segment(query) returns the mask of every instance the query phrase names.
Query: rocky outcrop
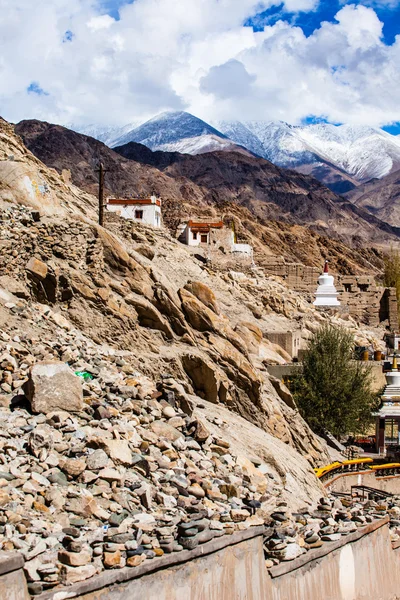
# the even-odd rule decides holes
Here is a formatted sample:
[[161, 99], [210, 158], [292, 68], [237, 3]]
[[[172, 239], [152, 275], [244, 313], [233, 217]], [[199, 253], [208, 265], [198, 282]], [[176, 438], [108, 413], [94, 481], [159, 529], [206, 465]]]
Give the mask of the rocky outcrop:
[[185, 289], [187, 290], [203, 303], [206, 307], [210, 309], [218, 315], [220, 313], [215, 295], [214, 293], [208, 286], [201, 282], [193, 281], [185, 285]]
[[[2, 230], [3, 253], [0, 259], [0, 275], [6, 284], [12, 274], [12, 290], [18, 282], [29, 297], [53, 306], [52, 319], [68, 330], [71, 322], [100, 343], [109, 342], [119, 348], [135, 350], [136, 367], [152, 377], [158, 377], [163, 373], [171, 373], [178, 381], [173, 391], [181, 407], [190, 412], [190, 394], [227, 405], [247, 419], [291, 444], [313, 462], [319, 461], [322, 449], [297, 414], [292, 416], [285, 402], [271, 385], [264, 361], [278, 363], [290, 359], [283, 350], [273, 345], [263, 337], [263, 328], [268, 331], [276, 316], [271, 307], [263, 308], [264, 298], [278, 298], [285, 307], [285, 316], [279, 316], [285, 329], [304, 325], [304, 331], [324, 320], [297, 294], [291, 294], [280, 284], [264, 277], [210, 272], [164, 232], [124, 222], [124, 235], [118, 228], [105, 232], [97, 226], [74, 219], [70, 221], [44, 217], [36, 222], [28, 209], [9, 206], [6, 210], [7, 224]], [[147, 258], [136, 252], [136, 247], [144, 245], [146, 239], [155, 251], [150, 267]], [[26, 268], [32, 258], [41, 268], [36, 275]], [[52, 287], [42, 285], [51, 277]], [[203, 301], [190, 292], [186, 287], [194, 290]]]
[[[69, 195], [59, 215], [37, 213], [24, 197], [18, 204], [19, 186], [10, 187], [7, 204], [0, 201], [0, 278], [7, 289], [0, 289], [0, 449], [2, 457], [0, 494], [0, 548], [23, 552], [31, 591], [35, 594], [60, 584], [81, 581], [102, 570], [136, 566], [165, 554], [195, 547], [213, 538], [264, 523], [283, 502], [293, 511], [318, 499], [322, 491], [311, 467], [329, 461], [326, 451], [297, 412], [286, 389], [270, 379], [265, 363], [268, 357], [285, 361], [285, 352], [264, 339], [266, 331], [300, 328], [306, 338], [315, 327], [329, 320], [344, 324], [363, 339], [372, 340], [375, 332], [361, 330], [353, 320], [317, 313], [307, 300], [256, 269], [248, 274], [235, 271], [220, 272], [197, 258], [164, 231], [115, 219], [106, 230], [81, 214], [75, 215], [71, 189], [42, 167], [47, 184], [56, 179], [58, 193]], [[20, 144], [12, 135], [7, 147]]]
[[125, 297], [125, 301], [128, 305], [132, 305], [135, 309], [138, 315], [139, 323], [143, 326], [162, 331], [168, 339], [172, 339], [174, 336], [171, 328], [168, 322], [154, 306], [145, 298], [141, 297], [134, 293], [132, 293]]

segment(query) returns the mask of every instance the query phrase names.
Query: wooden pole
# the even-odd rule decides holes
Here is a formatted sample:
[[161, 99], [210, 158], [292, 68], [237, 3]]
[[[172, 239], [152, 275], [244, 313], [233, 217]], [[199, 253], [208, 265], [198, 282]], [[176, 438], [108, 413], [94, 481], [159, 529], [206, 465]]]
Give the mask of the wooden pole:
[[104, 176], [105, 172], [104, 167], [102, 162], [100, 162], [98, 171], [99, 175], [99, 192], [98, 196], [99, 204], [99, 223], [102, 227], [103, 226], [104, 222]]

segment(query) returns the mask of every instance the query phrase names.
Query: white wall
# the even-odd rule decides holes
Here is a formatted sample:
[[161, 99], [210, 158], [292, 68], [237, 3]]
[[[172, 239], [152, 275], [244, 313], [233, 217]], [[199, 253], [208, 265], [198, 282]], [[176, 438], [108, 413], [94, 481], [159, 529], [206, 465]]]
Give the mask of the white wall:
[[[119, 205], [107, 204], [107, 211], [119, 213], [122, 218], [130, 219], [137, 222], [157, 227], [161, 227], [161, 208], [155, 204], [147, 205]], [[143, 218], [139, 219], [135, 218], [135, 210], [143, 210]]]
[[251, 256], [253, 252], [253, 250], [252, 246], [248, 244], [234, 243], [233, 242], [232, 248], [232, 252], [236, 252], [243, 253], [247, 255]]
[[[187, 245], [196, 247], [201, 245], [203, 246], [207, 244], [201, 241], [201, 235], [205, 235], [206, 234], [197, 233], [197, 239], [194, 239], [194, 236], [192, 230], [188, 227], [186, 227], [186, 234], [185, 236]], [[207, 243], [208, 245], [209, 238], [209, 234], [207, 234]]]

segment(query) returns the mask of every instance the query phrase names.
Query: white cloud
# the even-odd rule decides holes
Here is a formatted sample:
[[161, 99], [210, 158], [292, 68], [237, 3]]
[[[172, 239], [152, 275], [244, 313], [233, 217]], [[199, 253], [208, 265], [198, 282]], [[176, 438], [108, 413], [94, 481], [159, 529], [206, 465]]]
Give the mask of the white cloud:
[[103, 29], [107, 29], [111, 27], [114, 23], [115, 21], [116, 20], [107, 14], [103, 15], [95, 16], [88, 21], [88, 27], [93, 31], [95, 31]]
[[[339, 11], [334, 23], [325, 22], [308, 38], [299, 27], [280, 21], [258, 33], [243, 25], [246, 19], [279, 2], [275, 0], [138, 0], [121, 8], [119, 22], [108, 15], [101, 15], [90, 0], [51, 0], [34, 3], [29, 0], [0, 0], [2, 19], [0, 23], [0, 111], [5, 118], [15, 121], [25, 118], [37, 118], [65, 123], [74, 122], [93, 122], [116, 125], [147, 118], [166, 109], [188, 110], [205, 119], [232, 118], [277, 119], [298, 122], [307, 115], [322, 115], [335, 122], [349, 122], [379, 125], [400, 120], [400, 38], [390, 47], [382, 42], [382, 25], [372, 7], [348, 4]], [[318, 4], [318, 0], [285, 0], [285, 10], [314, 10]], [[33, 82], [48, 94], [28, 93], [27, 89]]]

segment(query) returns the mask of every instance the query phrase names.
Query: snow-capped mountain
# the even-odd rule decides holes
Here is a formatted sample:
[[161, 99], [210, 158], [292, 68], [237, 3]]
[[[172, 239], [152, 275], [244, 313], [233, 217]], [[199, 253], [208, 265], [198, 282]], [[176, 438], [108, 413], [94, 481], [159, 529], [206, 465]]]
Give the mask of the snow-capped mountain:
[[66, 127], [75, 131], [94, 138], [102, 142], [111, 148], [115, 141], [130, 131], [134, 130], [141, 122], [137, 122], [128, 124], [122, 127], [111, 127], [113, 126], [105, 127], [100, 125], [92, 124], [85, 125], [71, 124], [66, 125]]
[[363, 181], [373, 178], [379, 178], [400, 167], [400, 140], [398, 136], [394, 136], [377, 128], [347, 125], [315, 124], [304, 126], [292, 126], [282, 122], [249, 121], [241, 124], [222, 122], [218, 124], [220, 130], [233, 140], [244, 145], [243, 126], [261, 142], [264, 152], [260, 155], [280, 166], [292, 168], [296, 168], [315, 163], [327, 163], [343, 171], [358, 181]]
[[119, 129], [91, 126], [71, 128], [101, 140], [111, 147], [120, 146], [130, 142], [137, 142], [145, 145], [152, 150], [177, 151], [182, 153], [197, 154], [219, 150], [230, 150], [243, 151], [244, 147], [254, 154], [267, 159], [279, 166], [294, 169], [312, 175], [339, 193], [343, 193], [363, 182], [375, 178], [380, 178], [400, 168], [400, 136], [394, 136], [377, 128], [347, 125], [334, 125], [322, 123], [303, 126], [295, 126], [282, 122], [260, 121], [219, 121], [212, 125], [184, 111], [170, 111], [161, 114], [138, 126], [130, 124]]
[[183, 111], [162, 113], [114, 140], [112, 147], [119, 146], [133, 141], [148, 146], [151, 150], [178, 151], [183, 153], [196, 154], [232, 147], [232, 141], [225, 135], [207, 123], [189, 113]]

